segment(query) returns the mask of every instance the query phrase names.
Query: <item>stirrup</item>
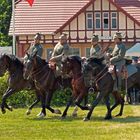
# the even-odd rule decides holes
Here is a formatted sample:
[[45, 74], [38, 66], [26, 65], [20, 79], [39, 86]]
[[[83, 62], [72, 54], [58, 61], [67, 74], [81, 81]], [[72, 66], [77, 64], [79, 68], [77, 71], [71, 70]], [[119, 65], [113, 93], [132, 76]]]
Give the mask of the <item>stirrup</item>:
[[95, 92], [95, 89], [92, 87], [91, 86], [88, 90], [88, 93], [91, 94]]

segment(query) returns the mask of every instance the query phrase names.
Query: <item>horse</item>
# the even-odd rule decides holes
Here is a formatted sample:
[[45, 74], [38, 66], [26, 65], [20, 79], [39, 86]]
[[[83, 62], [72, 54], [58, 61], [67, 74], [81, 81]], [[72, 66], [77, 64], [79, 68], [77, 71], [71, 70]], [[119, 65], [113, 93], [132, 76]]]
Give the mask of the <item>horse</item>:
[[[72, 89], [71, 82], [71, 78], [62, 78], [62, 76], [60, 77], [56, 77], [55, 74], [54, 70], [50, 68], [49, 63], [42, 59], [34, 53], [33, 55], [30, 55], [27, 53], [28, 58], [27, 59], [24, 63], [25, 69], [24, 74], [23, 74], [25, 79], [28, 79], [30, 77], [35, 83], [36, 88], [38, 88], [42, 93], [42, 91], [46, 91], [47, 93], [46, 92], [47, 97], [43, 99], [47, 99], [46, 100], [46, 106], [49, 110], [50, 106], [50, 103], [54, 92], [59, 89], [63, 86], [63, 88], [68, 88]], [[76, 106], [72, 114], [73, 117], [77, 116], [77, 112], [78, 110], [77, 106]], [[87, 100], [87, 95], [84, 99], [84, 104], [87, 104], [88, 98]], [[45, 104], [45, 100], [44, 101]], [[59, 112], [58, 110], [57, 112]]]
[[[11, 111], [12, 111], [12, 107], [7, 105], [6, 101], [8, 97], [12, 96], [11, 95], [24, 89], [34, 90], [36, 94], [37, 98], [34, 103], [30, 106], [26, 113], [27, 113], [28, 116], [30, 114], [33, 107], [40, 101], [42, 97], [42, 93], [35, 87], [34, 81], [30, 79], [28, 80], [24, 79], [23, 76], [24, 66], [22, 61], [15, 56], [13, 55], [4, 54], [0, 56], [0, 76], [2, 77], [5, 73], [7, 70], [9, 74], [8, 83], [8, 87], [2, 98], [1, 110], [3, 114], [6, 113], [5, 107], [6, 108]], [[40, 114], [37, 115], [41, 117], [43, 111], [43, 109]], [[52, 112], [56, 112], [58, 111], [54, 111]]]
[[89, 106], [82, 106], [80, 103], [82, 102], [83, 98], [87, 96], [88, 94], [88, 90], [85, 85], [84, 83], [83, 85], [84, 81], [81, 68], [82, 67], [81, 64], [81, 58], [78, 56], [70, 56], [72, 57], [67, 57], [62, 59], [62, 72], [65, 74], [69, 74], [71, 72], [73, 76], [72, 81], [72, 87], [73, 91], [71, 96], [62, 115], [62, 118], [65, 118], [67, 116], [67, 112], [69, 108], [73, 101], [74, 101], [75, 105], [77, 105], [80, 109], [85, 110], [89, 110]]
[[[113, 79], [111, 75], [108, 71], [107, 65], [103, 64], [103, 59], [98, 59], [94, 58], [93, 60], [89, 59], [87, 60], [85, 69], [88, 73], [91, 72], [93, 77], [91, 77], [93, 84], [94, 89], [98, 92], [96, 98], [91, 107], [85, 109], [89, 109], [89, 111], [87, 117], [84, 118], [84, 122], [85, 121], [89, 120], [93, 111], [93, 110], [101, 100], [103, 97], [107, 108], [107, 113], [105, 117], [105, 119], [110, 119], [112, 118], [111, 111], [117, 106], [115, 105], [121, 104], [121, 106], [120, 113], [117, 115], [121, 115], [123, 110], [124, 102], [123, 98], [118, 94], [118, 95], [115, 93], [113, 93], [116, 102], [111, 109], [110, 106], [109, 97], [113, 90], [113, 83], [114, 85]], [[71, 56], [64, 59], [62, 63], [63, 63], [62, 71], [65, 73], [67, 73], [72, 72], [73, 74], [73, 98], [77, 96], [79, 96], [80, 97], [76, 100], [76, 104], [80, 102], [83, 96], [83, 94], [88, 94], [88, 89], [89, 91], [90, 87], [86, 86], [84, 81], [84, 77], [82, 73], [81, 72], [81, 68], [80, 57], [76, 56]], [[66, 113], [69, 106], [71, 102], [71, 99], [70, 101], [67, 105], [66, 109], [63, 114], [62, 117], [66, 116]], [[91, 65], [92, 63], [92, 67]]]
[[[120, 95], [120, 93], [116, 91], [113, 91], [112, 89], [114, 81], [112, 77], [110, 72], [108, 72], [108, 67], [105, 63], [104, 65], [104, 59], [102, 59], [92, 58], [88, 60], [87, 64], [92, 70], [93, 75], [97, 78], [96, 82], [95, 82], [97, 86], [100, 91], [99, 95], [93, 103], [91, 108], [87, 115], [84, 119], [85, 121], [90, 120], [91, 115], [94, 109], [98, 103], [107, 91], [112, 93], [115, 98], [115, 102], [113, 106], [109, 109], [108, 110], [108, 115], [107, 119], [111, 119], [111, 113], [120, 103], [121, 105], [120, 112], [115, 116], [122, 116], [123, 112], [124, 104], [124, 97]], [[132, 75], [128, 77], [127, 81], [126, 82], [124, 78], [122, 82], [122, 86], [125, 90], [126, 87], [128, 89], [132, 87], [136, 87], [136, 88], [140, 89], [140, 68], [137, 64], [137, 72]], [[110, 84], [110, 88], [108, 87]], [[127, 87], [126, 85], [127, 83]]]

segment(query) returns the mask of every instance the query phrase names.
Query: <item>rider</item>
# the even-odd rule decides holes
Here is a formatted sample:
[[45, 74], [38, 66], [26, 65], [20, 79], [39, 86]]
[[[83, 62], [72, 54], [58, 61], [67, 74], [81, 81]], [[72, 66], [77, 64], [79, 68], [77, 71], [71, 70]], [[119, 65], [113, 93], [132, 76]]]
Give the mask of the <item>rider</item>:
[[[28, 50], [27, 48], [27, 52], [31, 55], [35, 53], [36, 51], [37, 53], [37, 55], [41, 57], [42, 57], [43, 52], [43, 48], [41, 44], [40, 45], [41, 35], [42, 34], [38, 33], [34, 36], [34, 41], [33, 42], [29, 48]], [[27, 59], [27, 55], [24, 56], [24, 61], [28, 60]]]
[[43, 52], [43, 48], [41, 44], [40, 45], [41, 35], [42, 34], [38, 33], [34, 36], [34, 41], [31, 45], [28, 52], [30, 53], [28, 54], [32, 54], [37, 51], [37, 55], [41, 57], [42, 57]]
[[114, 91], [122, 90], [121, 89], [122, 84], [121, 86], [122, 77], [121, 74], [122, 69], [125, 64], [125, 59], [124, 59], [126, 51], [125, 45], [122, 43], [122, 34], [120, 32], [116, 32], [113, 37], [115, 43], [115, 47], [111, 55], [110, 62], [111, 64], [115, 66], [115, 74], [116, 74], [114, 86]]
[[[102, 47], [100, 46], [98, 42], [99, 40], [99, 39], [98, 35], [94, 34], [93, 34], [91, 38], [91, 43], [92, 45], [90, 49], [90, 57], [88, 58], [95, 58], [99, 59], [103, 57], [104, 57], [103, 50], [102, 52]], [[91, 73], [87, 72], [86, 68], [88, 67], [88, 63], [87, 65], [85, 60], [85, 63], [83, 67], [84, 77], [85, 85], [88, 86], [92, 86], [92, 81], [94, 81], [90, 78], [92, 78], [92, 71], [89, 72]]]
[[52, 55], [50, 61], [51, 62], [55, 62], [56, 64], [56, 74], [55, 72], [56, 76], [57, 77], [61, 76], [61, 63], [62, 57], [68, 56], [69, 54], [69, 46], [67, 42], [67, 34], [66, 33], [62, 33], [59, 38], [59, 41], [54, 48], [53, 53], [52, 51]]
[[98, 35], [94, 34], [93, 35], [91, 39], [91, 43], [92, 45], [90, 51], [90, 57], [97, 58], [102, 58], [103, 57], [102, 48], [98, 43], [99, 39]]

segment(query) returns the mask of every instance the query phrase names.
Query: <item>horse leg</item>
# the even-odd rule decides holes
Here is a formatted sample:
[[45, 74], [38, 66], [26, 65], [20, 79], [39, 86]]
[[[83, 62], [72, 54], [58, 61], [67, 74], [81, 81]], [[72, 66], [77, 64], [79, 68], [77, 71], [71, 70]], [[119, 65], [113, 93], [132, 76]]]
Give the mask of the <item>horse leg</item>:
[[101, 92], [100, 91], [97, 95], [97, 96], [92, 105], [90, 109], [90, 110], [87, 115], [83, 120], [83, 121], [87, 121], [90, 120], [91, 116], [92, 113], [94, 109], [101, 100], [103, 96], [103, 93]]
[[39, 118], [42, 118], [46, 116], [46, 95], [44, 94], [43, 93], [40, 97], [42, 108], [41, 112], [37, 115]]
[[74, 108], [72, 115], [73, 117], [77, 117], [78, 108], [77, 104]]
[[124, 104], [124, 100], [121, 96], [117, 91], [115, 91], [112, 93], [115, 99], [115, 103], [111, 108], [111, 113], [120, 103], [121, 105], [121, 106], [119, 114], [115, 115], [118, 116], [122, 116], [123, 112]]
[[80, 107], [81, 110], [89, 110], [89, 107], [87, 106], [83, 106], [79, 104], [82, 102], [85, 92], [84, 92], [80, 93], [80, 94], [76, 100], [75, 103], [78, 107]]
[[3, 114], [6, 113], [5, 106], [8, 110], [12, 111], [12, 108], [7, 105], [6, 103], [6, 99], [14, 93], [16, 91], [14, 89], [8, 88], [5, 94], [3, 95], [2, 100], [1, 106], [1, 110]]
[[50, 103], [53, 95], [53, 91], [51, 90], [50, 90], [47, 95], [46, 102], [46, 108], [53, 113], [57, 114], [61, 114], [61, 111], [59, 109], [55, 109], [54, 111], [54, 109], [50, 107]]
[[37, 104], [40, 102], [40, 97], [37, 97], [37, 98], [31, 105], [26, 112], [26, 115], [30, 115], [31, 113], [32, 108]]
[[106, 115], [104, 119], [109, 120], [107, 119], [112, 119], [111, 111], [110, 106], [110, 100], [109, 96], [106, 96], [104, 99], [107, 109], [107, 111]]
[[85, 107], [88, 103], [88, 93], [84, 98], [84, 105]]
[[67, 112], [69, 108], [72, 103], [73, 99], [73, 97], [72, 95], [67, 103], [66, 107], [61, 117], [62, 119], [66, 117], [67, 113]]

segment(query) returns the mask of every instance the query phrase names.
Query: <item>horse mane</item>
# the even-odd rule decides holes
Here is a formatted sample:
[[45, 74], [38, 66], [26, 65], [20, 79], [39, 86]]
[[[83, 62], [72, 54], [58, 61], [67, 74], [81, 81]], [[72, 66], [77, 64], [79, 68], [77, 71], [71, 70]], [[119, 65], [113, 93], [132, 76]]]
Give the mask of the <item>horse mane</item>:
[[23, 67], [23, 63], [22, 62], [19, 58], [14, 55], [10, 54], [4, 54], [1, 56], [7, 56], [11, 61], [12, 62], [13, 62], [16, 67], [20, 67], [19, 66]]
[[103, 65], [103, 61], [105, 60], [104, 57], [100, 58], [97, 58], [91, 57], [86, 60], [89, 61], [91, 63], [95, 63], [99, 65]]
[[80, 56], [74, 55], [69, 56], [70, 59], [77, 61], [80, 66], [81, 66], [81, 61], [82, 61]]
[[38, 62], [41, 64], [45, 65], [49, 63], [45, 61], [47, 60], [41, 58], [41, 57], [37, 55], [36, 57]]

